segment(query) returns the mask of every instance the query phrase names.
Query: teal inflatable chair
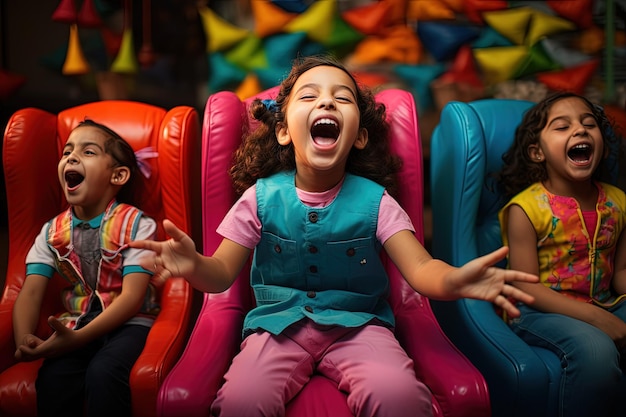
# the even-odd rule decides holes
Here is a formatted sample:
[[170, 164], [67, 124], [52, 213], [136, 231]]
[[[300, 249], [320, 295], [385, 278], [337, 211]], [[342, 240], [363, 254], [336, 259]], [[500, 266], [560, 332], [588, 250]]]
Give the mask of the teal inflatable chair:
[[[431, 138], [431, 186], [433, 221], [432, 253], [436, 257], [458, 266], [502, 246], [497, 214], [504, 202], [495, 191], [493, 178], [489, 175], [499, 170], [502, 164], [502, 155], [513, 141], [515, 129], [519, 124], [525, 111], [535, 103], [527, 101], [500, 99], [485, 99], [469, 103], [449, 102], [442, 111], [440, 121]], [[431, 302], [433, 309], [445, 332], [482, 373], [489, 387], [493, 417], [557, 416], [558, 391], [561, 369], [559, 358], [550, 351], [528, 345], [513, 333], [488, 302], [466, 299], [450, 302]]]

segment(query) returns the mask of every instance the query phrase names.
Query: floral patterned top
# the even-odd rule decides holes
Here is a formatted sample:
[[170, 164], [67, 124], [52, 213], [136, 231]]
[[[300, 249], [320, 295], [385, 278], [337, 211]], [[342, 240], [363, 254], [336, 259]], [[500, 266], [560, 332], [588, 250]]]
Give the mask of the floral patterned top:
[[626, 194], [617, 187], [604, 183], [596, 183], [599, 192], [596, 207], [597, 219], [594, 230], [588, 230], [581, 209], [574, 198], [551, 194], [541, 183], [535, 183], [511, 199], [499, 213], [503, 244], [508, 245], [507, 223], [508, 210], [511, 205], [519, 205], [529, 218], [536, 232], [540, 283], [565, 295], [586, 302], [593, 302], [608, 307], [615, 304], [626, 295], [617, 297], [611, 289], [611, 282], [613, 275], [615, 249], [626, 220]]

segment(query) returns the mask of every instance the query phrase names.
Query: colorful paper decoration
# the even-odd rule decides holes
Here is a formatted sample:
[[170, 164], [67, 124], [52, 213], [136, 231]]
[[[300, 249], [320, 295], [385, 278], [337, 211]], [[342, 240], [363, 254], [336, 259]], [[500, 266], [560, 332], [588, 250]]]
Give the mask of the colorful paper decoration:
[[361, 33], [365, 35], [381, 35], [381, 33], [390, 23], [390, 16], [389, 16], [391, 7], [390, 3], [383, 1], [377, 1], [345, 11], [341, 15], [345, 22], [346, 22]]
[[560, 0], [546, 0], [547, 5], [559, 15], [575, 23], [579, 29], [585, 29], [591, 27], [593, 24], [593, 0], [570, 0], [566, 1]]
[[541, 42], [538, 42], [528, 49], [527, 57], [520, 64], [511, 77], [515, 79], [541, 72], [560, 69], [562, 67], [552, 59], [546, 52], [543, 47]]
[[235, 45], [231, 48], [222, 52], [222, 53], [226, 60], [242, 69], [246, 71], [250, 71], [256, 68], [264, 68], [268, 66], [268, 61], [262, 46], [262, 40], [251, 32], [246, 38]]
[[251, 8], [254, 19], [254, 29], [257, 36], [264, 38], [271, 35], [280, 33], [287, 24], [296, 17], [296, 14], [288, 12], [267, 0], [251, 0]]
[[485, 83], [491, 85], [510, 79], [511, 79], [526, 58], [528, 53], [528, 48], [524, 46], [511, 46], [509, 47], [499, 47], [479, 49], [475, 49], [473, 52], [477, 63], [482, 72]]
[[450, 20], [455, 18], [455, 13], [448, 5], [443, 2], [434, 0], [408, 0], [406, 13], [406, 17], [409, 21], [414, 20], [426, 21], [427, 20]]
[[204, 5], [198, 8], [200, 14], [202, 23], [207, 39], [207, 52], [211, 53], [225, 50], [246, 39], [249, 35], [249, 31], [231, 24], [219, 16], [212, 10]]
[[209, 70], [208, 84], [210, 92], [214, 92], [237, 87], [246, 77], [247, 73], [237, 66], [232, 64], [219, 52], [208, 54]]
[[454, 57], [459, 47], [470, 42], [478, 37], [480, 33], [480, 28], [473, 26], [434, 21], [425, 21], [418, 24], [417, 33], [423, 45], [437, 61], [441, 62]]
[[408, 83], [415, 96], [418, 107], [418, 111], [423, 111], [432, 106], [433, 99], [431, 94], [430, 85], [432, 81], [442, 74], [445, 68], [443, 64], [425, 65], [410, 65], [400, 64], [394, 66], [394, 72]]
[[513, 43], [494, 29], [488, 26], [484, 26], [481, 30], [480, 34], [475, 40], [470, 43], [473, 48], [483, 48], [503, 46], [512, 46]]
[[83, 53], [80, 43], [77, 25], [75, 23], [70, 25], [69, 44], [68, 42], [67, 54], [62, 69], [62, 74], [67, 75], [79, 75], [87, 73], [91, 70]]
[[571, 22], [557, 16], [549, 15], [531, 7], [520, 7], [510, 9], [487, 12], [483, 13], [483, 18], [487, 24], [516, 44], [531, 46], [543, 38], [557, 33], [574, 30], [576, 26]]
[[500, 10], [506, 9], [508, 6], [508, 2], [503, 0], [463, 0], [463, 12], [466, 17], [472, 22], [480, 24], [484, 23], [483, 17], [483, 13], [491, 11]]
[[350, 59], [356, 64], [371, 64], [383, 62], [391, 62], [409, 64], [414, 65], [418, 63], [422, 53], [422, 46], [419, 39], [412, 29], [402, 25], [397, 25], [387, 30], [385, 37], [367, 37], [357, 45]]
[[537, 80], [545, 85], [552, 90], [556, 90], [571, 91], [578, 94], [583, 94], [585, 89], [596, 70], [599, 64], [599, 59], [593, 59], [585, 63], [569, 68], [561, 70], [536, 74]]
[[311, 40], [324, 44], [331, 33], [332, 25], [331, 25], [337, 12], [337, 7], [336, 0], [315, 1], [305, 12], [297, 16], [284, 27], [284, 31], [292, 33], [297, 32], [306, 32]]

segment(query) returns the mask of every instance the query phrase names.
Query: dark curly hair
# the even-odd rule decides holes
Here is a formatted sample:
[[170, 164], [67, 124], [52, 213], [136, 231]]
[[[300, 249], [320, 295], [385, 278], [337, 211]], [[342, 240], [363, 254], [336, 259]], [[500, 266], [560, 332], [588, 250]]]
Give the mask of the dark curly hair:
[[621, 150], [621, 140], [617, 135], [612, 123], [600, 106], [594, 104], [586, 98], [572, 92], [563, 91], [552, 93], [528, 110], [516, 130], [513, 144], [502, 157], [504, 163], [500, 172], [495, 174], [501, 191], [507, 201], [530, 185], [547, 179], [547, 173], [545, 162], [541, 163], [532, 162], [528, 152], [529, 146], [539, 142], [541, 132], [547, 124], [549, 112], [554, 103], [567, 98], [578, 98], [584, 101], [589, 108], [602, 133], [605, 150], [608, 150], [609, 156], [600, 163], [593, 175], [594, 180], [614, 183], [617, 170], [617, 165]]
[[266, 106], [262, 100], [256, 99], [250, 104], [250, 112], [253, 118], [261, 122], [257, 128], [245, 135], [243, 142], [235, 153], [234, 162], [230, 172], [236, 191], [240, 194], [255, 183], [257, 179], [267, 177], [277, 172], [295, 169], [295, 156], [293, 144], [285, 146], [278, 144], [275, 132], [277, 123], [282, 123], [285, 119], [284, 109], [288, 102], [291, 91], [298, 78], [308, 70], [321, 66], [331, 66], [342, 70], [348, 74], [356, 86], [357, 104], [360, 114], [360, 128], [365, 128], [368, 132], [368, 143], [362, 150], [352, 148], [347, 160], [346, 171], [372, 180], [384, 186], [391, 195], [397, 195], [397, 174], [401, 166], [401, 160], [391, 153], [388, 136], [389, 126], [386, 120], [386, 107], [381, 103], [377, 103], [371, 90], [359, 84], [351, 73], [334, 57], [326, 55], [317, 55], [298, 58], [294, 61], [290, 72], [281, 84], [276, 100], [276, 106]]

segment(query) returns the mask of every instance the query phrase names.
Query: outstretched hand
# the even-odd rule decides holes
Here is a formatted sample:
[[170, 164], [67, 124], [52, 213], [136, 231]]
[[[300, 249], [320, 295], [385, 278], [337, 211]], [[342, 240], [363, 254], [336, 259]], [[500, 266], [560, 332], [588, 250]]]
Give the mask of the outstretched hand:
[[145, 257], [141, 262], [141, 266], [146, 269], [154, 272], [152, 280], [157, 283], [166, 281], [169, 277], [187, 277], [193, 274], [196, 264], [196, 258], [198, 255], [194, 242], [188, 235], [178, 228], [170, 221], [166, 219], [163, 222], [164, 230], [171, 238], [164, 241], [143, 240], [133, 241], [129, 243], [130, 247], [151, 250], [153, 254]]
[[453, 280], [459, 284], [460, 297], [480, 299], [492, 302], [504, 310], [511, 317], [518, 317], [521, 313], [510, 300], [514, 299], [529, 304], [535, 300], [532, 296], [509, 283], [516, 282], [538, 282], [538, 276], [514, 270], [508, 270], [493, 266], [505, 258], [508, 252], [508, 247], [502, 247], [490, 253], [472, 260], [454, 272]]

